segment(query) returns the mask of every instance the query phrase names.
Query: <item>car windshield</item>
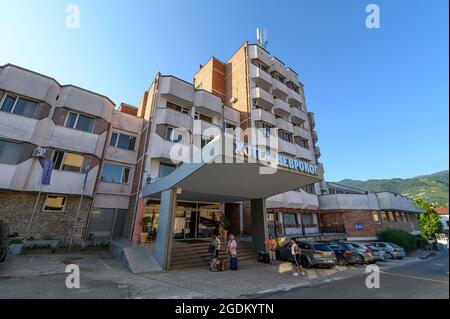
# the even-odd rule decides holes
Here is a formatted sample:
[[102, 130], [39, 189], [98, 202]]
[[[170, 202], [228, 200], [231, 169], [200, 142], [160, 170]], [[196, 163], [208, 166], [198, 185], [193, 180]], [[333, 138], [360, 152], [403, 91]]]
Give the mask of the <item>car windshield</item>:
[[395, 248], [399, 248], [401, 247], [397, 245], [392, 243], [388, 243], [389, 245]]
[[353, 243], [351, 243], [352, 246], [356, 248], [362, 248], [362, 245]]
[[322, 244], [315, 244], [314, 246], [316, 250], [323, 251], [332, 251], [332, 250], [329, 246]]

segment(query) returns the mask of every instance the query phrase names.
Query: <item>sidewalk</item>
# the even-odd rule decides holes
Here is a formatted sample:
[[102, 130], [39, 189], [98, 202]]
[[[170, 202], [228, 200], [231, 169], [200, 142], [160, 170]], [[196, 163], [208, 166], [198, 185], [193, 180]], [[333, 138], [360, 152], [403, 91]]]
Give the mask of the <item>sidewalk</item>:
[[[365, 273], [365, 267], [361, 266], [337, 267], [333, 269], [306, 269], [306, 276], [292, 277], [291, 263], [287, 262], [280, 263], [278, 267], [258, 263], [250, 266], [244, 266], [237, 271], [211, 272], [206, 268], [202, 269], [189, 269], [166, 272], [145, 274], [133, 274], [123, 267], [109, 252], [105, 251], [98, 255], [72, 255], [10, 256], [5, 263], [0, 263], [0, 298], [244, 298], [248, 296], [283, 290], [289, 290], [293, 288], [313, 286]], [[80, 289], [66, 289], [65, 284], [66, 277], [64, 261], [68, 260], [80, 266], [81, 284]], [[381, 270], [423, 260], [415, 256], [399, 260], [385, 262], [379, 264]]]

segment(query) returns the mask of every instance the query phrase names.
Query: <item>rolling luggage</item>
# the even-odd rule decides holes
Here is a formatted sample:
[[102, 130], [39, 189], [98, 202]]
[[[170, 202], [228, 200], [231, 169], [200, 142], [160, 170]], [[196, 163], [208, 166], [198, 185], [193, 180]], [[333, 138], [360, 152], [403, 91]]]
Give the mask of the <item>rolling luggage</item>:
[[220, 266], [220, 262], [218, 258], [212, 258], [210, 262], [209, 268], [210, 270], [215, 272], [219, 270]]
[[230, 270], [237, 270], [238, 268], [238, 262], [237, 257], [231, 257], [230, 262]]

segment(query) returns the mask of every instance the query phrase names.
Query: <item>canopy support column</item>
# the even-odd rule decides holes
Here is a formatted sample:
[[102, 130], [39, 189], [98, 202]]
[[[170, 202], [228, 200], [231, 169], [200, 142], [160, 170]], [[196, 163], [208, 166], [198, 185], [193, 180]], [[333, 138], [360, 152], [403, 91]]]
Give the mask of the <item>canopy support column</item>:
[[267, 220], [265, 203], [265, 199], [256, 199], [251, 201], [251, 218], [252, 224], [253, 244], [254, 248], [258, 251], [266, 251], [264, 242], [268, 237]]

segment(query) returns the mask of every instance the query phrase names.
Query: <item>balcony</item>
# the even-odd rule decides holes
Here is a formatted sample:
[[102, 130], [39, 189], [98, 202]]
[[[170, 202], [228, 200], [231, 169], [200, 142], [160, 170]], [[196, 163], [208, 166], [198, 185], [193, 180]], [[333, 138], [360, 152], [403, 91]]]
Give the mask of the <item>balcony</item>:
[[319, 204], [318, 200], [318, 196], [314, 194], [310, 194], [302, 190], [297, 191], [290, 191], [283, 194], [283, 207], [289, 208], [300, 209], [308, 209], [315, 210], [318, 208]]
[[213, 117], [217, 116], [221, 116], [222, 110], [222, 102], [220, 98], [206, 91], [202, 90], [196, 90], [195, 95], [195, 101], [194, 103], [196, 111], [209, 116]]
[[278, 73], [284, 77], [286, 77], [286, 70], [285, 66], [281, 61], [274, 57], [273, 56], [270, 60], [269, 67], [270, 65], [270, 71], [274, 71]]
[[271, 60], [269, 53], [257, 45], [249, 45], [248, 50], [249, 58], [250, 60], [257, 59], [263, 62], [265, 64], [270, 66]]
[[305, 148], [298, 145], [296, 145], [296, 158], [305, 160], [309, 161], [313, 161], [314, 159], [314, 157], [311, 151], [310, 150]]
[[193, 85], [172, 76], [161, 76], [160, 81], [159, 88], [159, 92], [161, 96], [165, 97], [170, 100], [177, 104], [188, 107], [192, 107], [194, 102], [194, 90]]
[[320, 148], [317, 146], [314, 147], [314, 151], [316, 158], [316, 159], [320, 158], [321, 155]]
[[280, 129], [293, 133], [294, 132], [294, 128], [292, 123], [282, 118], [277, 118], [276, 121], [276, 126]]
[[192, 132], [193, 124], [193, 120], [191, 116], [177, 111], [169, 108], [157, 108], [154, 120], [154, 124], [167, 124], [172, 126], [186, 129]]
[[281, 153], [290, 155], [295, 156], [297, 155], [297, 148], [299, 146], [295, 144], [290, 142], [285, 141], [279, 138], [278, 141], [278, 152]]
[[318, 135], [316, 131], [314, 130], [311, 131], [313, 142], [316, 143], [317, 143], [318, 139]]
[[305, 105], [305, 101], [303, 96], [300, 94], [291, 89], [289, 89], [288, 96], [288, 102], [292, 105], [300, 108], [301, 107]]
[[225, 105], [224, 106], [224, 119], [235, 123], [238, 127], [239, 126], [240, 120], [240, 112], [232, 108]]
[[311, 129], [314, 129], [315, 127], [315, 122], [314, 113], [312, 112], [308, 112], [308, 118], [310, 125]]
[[278, 98], [279, 99], [285, 100], [287, 97], [290, 89], [283, 83], [276, 79], [272, 79], [272, 94]]
[[267, 110], [271, 110], [274, 104], [273, 97], [270, 93], [258, 87], [256, 87], [251, 89], [251, 95], [253, 99], [257, 104], [259, 106]]
[[267, 73], [258, 67], [250, 63], [249, 66], [250, 72], [250, 76], [258, 87], [260, 87], [267, 91], [269, 91], [272, 85], [272, 77]]
[[277, 126], [277, 122], [275, 117], [274, 114], [271, 113], [263, 109], [253, 109], [251, 115], [253, 121], [261, 121], [272, 125], [273, 126]]
[[155, 158], [170, 159], [171, 161], [176, 163], [182, 161], [189, 161], [190, 157], [191, 145], [189, 144], [185, 144], [168, 141], [160, 137], [158, 134], [152, 133], [151, 138], [152, 147], [149, 149], [150, 157]]
[[298, 126], [295, 126], [294, 129], [294, 136], [299, 136], [305, 139], [309, 140], [310, 138], [310, 133], [305, 129]]
[[305, 122], [308, 121], [308, 117], [306, 112], [304, 112], [298, 108], [293, 106], [291, 108], [291, 118], [292, 122], [297, 123], [295, 124], [300, 124]]
[[290, 116], [291, 112], [291, 108], [289, 104], [286, 102], [280, 99], [276, 98], [275, 100], [274, 98], [274, 105], [273, 110], [274, 108], [274, 113], [282, 117], [286, 117]]

